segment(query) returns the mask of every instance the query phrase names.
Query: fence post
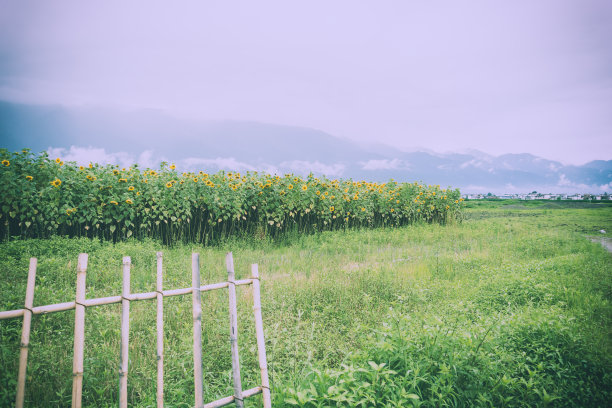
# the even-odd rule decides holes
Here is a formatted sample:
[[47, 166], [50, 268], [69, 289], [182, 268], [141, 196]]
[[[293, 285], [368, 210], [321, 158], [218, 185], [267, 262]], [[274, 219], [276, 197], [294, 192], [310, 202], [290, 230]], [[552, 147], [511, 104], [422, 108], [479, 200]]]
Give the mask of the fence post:
[[230, 339], [231, 346], [232, 364], [235, 403], [236, 407], [241, 408], [244, 406], [243, 401], [241, 381], [238, 344], [237, 325], [237, 306], [236, 297], [235, 276], [232, 253], [228, 252], [226, 255], [226, 265], [227, 269], [229, 286], [228, 285], [229, 299]]
[[120, 356], [119, 379], [120, 384], [119, 391], [119, 404], [120, 408], [127, 408], [127, 384], [129, 353], [129, 321], [130, 305], [129, 301], [130, 289], [130, 275], [131, 257], [124, 257], [123, 262], [122, 302], [121, 329], [121, 351]]
[[261, 309], [260, 283], [259, 279], [258, 266], [257, 264], [251, 264], [251, 276], [253, 280], [253, 306], [255, 322], [256, 335], [258, 351], [258, 357], [261, 375], [262, 393], [264, 408], [271, 408], [271, 397], [269, 383], [265, 345]]
[[200, 277], [199, 253], [192, 253], [192, 294], [193, 314], [194, 364], [194, 376], [195, 398], [195, 407], [200, 408], [203, 404], [202, 353], [201, 322], [202, 308], [201, 310]]
[[75, 309], [74, 355], [73, 360], [73, 381], [72, 408], [80, 408], [82, 404], [83, 365], [84, 343], [84, 328], [85, 306], [84, 306], [86, 287], [86, 273], [88, 258], [87, 253], [81, 253], [78, 258], [76, 290]]
[[162, 294], [163, 273], [162, 264], [163, 260], [162, 256], [163, 256], [162, 252], [157, 252], [157, 280], [156, 284], [157, 300], [157, 320], [156, 324], [157, 332], [157, 408], [163, 408], [163, 350], [164, 337], [163, 320], [163, 292]]
[[30, 258], [25, 299], [24, 315], [22, 329], [22, 335], [20, 349], [20, 353], [16, 401], [15, 406], [18, 408], [22, 408], [24, 403], [25, 389], [25, 384], [27, 364], [30, 332], [32, 312], [37, 262], [37, 258]]

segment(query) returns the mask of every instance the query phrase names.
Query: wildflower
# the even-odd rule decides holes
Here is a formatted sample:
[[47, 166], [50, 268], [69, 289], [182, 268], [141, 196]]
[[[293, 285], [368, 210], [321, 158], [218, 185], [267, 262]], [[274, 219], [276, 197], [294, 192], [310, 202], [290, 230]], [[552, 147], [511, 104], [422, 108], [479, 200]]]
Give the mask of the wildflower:
[[133, 186], [129, 186], [128, 189], [128, 191], [132, 191], [136, 188]]
[[26, 175], [26, 180], [30, 181], [33, 180], [33, 177], [29, 175], [27, 177]]
[[308, 188], [306, 184], [302, 185], [302, 191], [307, 191]]
[[110, 204], [118, 205], [118, 202], [113, 200], [114, 201], [110, 201]]
[[8, 160], [3, 160], [2, 163], [2, 165], [7, 166], [11, 165], [10, 164], [10, 161]]
[[126, 203], [129, 204], [133, 204], [133, 201], [130, 199], [126, 199]]

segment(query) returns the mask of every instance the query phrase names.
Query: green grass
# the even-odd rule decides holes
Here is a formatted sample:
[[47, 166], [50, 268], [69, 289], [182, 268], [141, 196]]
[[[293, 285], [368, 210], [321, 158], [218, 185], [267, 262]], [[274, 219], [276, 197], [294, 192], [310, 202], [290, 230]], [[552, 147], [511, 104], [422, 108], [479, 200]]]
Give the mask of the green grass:
[[[77, 254], [88, 251], [87, 298], [115, 295], [121, 292], [121, 257], [132, 256], [132, 291], [153, 291], [155, 286], [155, 251], [164, 250], [164, 288], [188, 287], [191, 283], [190, 253], [200, 251], [203, 281], [209, 283], [225, 280], [224, 253], [233, 250], [237, 278], [248, 277], [248, 264], [258, 262], [262, 281], [263, 315], [274, 406], [382, 406], [388, 407], [411, 406], [610, 406], [612, 402], [612, 256], [587, 236], [600, 236], [599, 230], [612, 231], [612, 207], [606, 206], [578, 209], [516, 203], [472, 207], [469, 201], [464, 223], [444, 226], [430, 224], [285, 237], [279, 242], [235, 240], [212, 248], [180, 244], [167, 249], [152, 241], [131, 241], [115, 244], [84, 239], [63, 239], [11, 241], [0, 244], [0, 310], [22, 308], [29, 256], [39, 257], [34, 305], [74, 300]], [[73, 311], [33, 317], [26, 400], [28, 406], [69, 406], [71, 394]], [[87, 308], [84, 392], [85, 406], [114, 406], [117, 402], [120, 305]], [[191, 297], [166, 298], [165, 355], [166, 406], [185, 407], [193, 405]], [[206, 401], [232, 394], [226, 291], [203, 294], [203, 349]], [[132, 302], [130, 335], [129, 400], [135, 406], [155, 406], [155, 311], [154, 302]], [[14, 400], [21, 320], [0, 321], [0, 406], [9, 406]], [[239, 337], [244, 389], [257, 385], [258, 379], [250, 289], [238, 287]], [[246, 402], [248, 407], [262, 406], [258, 396]]]

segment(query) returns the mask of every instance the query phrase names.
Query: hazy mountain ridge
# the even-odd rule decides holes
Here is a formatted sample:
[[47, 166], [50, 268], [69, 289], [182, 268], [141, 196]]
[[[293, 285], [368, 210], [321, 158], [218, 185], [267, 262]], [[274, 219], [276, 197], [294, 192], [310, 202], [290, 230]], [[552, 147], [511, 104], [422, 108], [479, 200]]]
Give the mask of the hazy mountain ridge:
[[324, 173], [329, 176], [384, 181], [392, 178], [399, 181], [422, 181], [429, 184], [458, 187], [467, 192], [520, 192], [536, 190], [550, 192], [585, 192], [612, 191], [612, 160], [596, 160], [580, 166], [566, 165], [529, 154], [505, 154], [497, 157], [475, 150], [462, 152], [438, 153], [427, 151], [405, 152], [379, 143], [367, 148], [347, 139], [338, 138], [319, 130], [307, 128], [242, 121], [199, 121], [175, 118], [154, 110], [125, 111], [95, 108], [66, 108], [57, 106], [29, 105], [0, 102], [0, 146], [14, 151], [26, 147], [39, 151], [55, 148], [76, 160], [88, 149], [75, 149], [70, 146], [104, 148], [102, 154], [122, 152], [112, 157], [128, 160], [142, 160], [145, 151], [149, 160], [164, 159], [195, 169], [265, 170], [274, 172]]

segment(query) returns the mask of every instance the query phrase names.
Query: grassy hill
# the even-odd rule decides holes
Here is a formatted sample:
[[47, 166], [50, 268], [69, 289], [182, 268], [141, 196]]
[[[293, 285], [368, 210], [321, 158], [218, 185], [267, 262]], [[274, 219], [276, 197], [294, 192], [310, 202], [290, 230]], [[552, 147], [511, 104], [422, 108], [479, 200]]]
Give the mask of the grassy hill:
[[[280, 241], [232, 240], [211, 248], [180, 244], [167, 248], [154, 241], [130, 241], [114, 244], [86, 239], [20, 240], [0, 243], [0, 310], [22, 308], [29, 256], [39, 257], [34, 306], [74, 300], [77, 253], [88, 252], [87, 298], [116, 295], [121, 291], [121, 256], [132, 256], [132, 291], [155, 291], [155, 251], [164, 251], [164, 288], [190, 287], [190, 253], [200, 252], [203, 282], [211, 283], [225, 280], [224, 253], [233, 250], [237, 278], [248, 277], [248, 263], [258, 263], [262, 281], [263, 315], [274, 406], [383, 406], [387, 407], [408, 406], [610, 406], [612, 399], [612, 256], [599, 244], [586, 238], [602, 229], [612, 232], [612, 207], [561, 209], [533, 207], [513, 208], [500, 203], [468, 208], [465, 222], [447, 226], [420, 224], [398, 228], [339, 231], [288, 237]], [[70, 406], [74, 311], [33, 317], [26, 400], [26, 406]], [[86, 314], [84, 401], [87, 406], [115, 406], [118, 394], [118, 377], [120, 305], [87, 308]], [[166, 407], [185, 407], [193, 404], [193, 378], [191, 297], [187, 296], [165, 300]], [[203, 339], [205, 402], [232, 394], [226, 292], [203, 294]], [[132, 406], [154, 406], [155, 397], [155, 307], [153, 302], [132, 302], [130, 345], [129, 398]], [[0, 406], [10, 406], [14, 400], [21, 326], [21, 319], [0, 321]], [[258, 372], [249, 289], [239, 288], [239, 338], [244, 389], [257, 385]], [[262, 406], [256, 397], [246, 402], [248, 407]]]

